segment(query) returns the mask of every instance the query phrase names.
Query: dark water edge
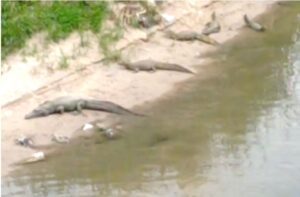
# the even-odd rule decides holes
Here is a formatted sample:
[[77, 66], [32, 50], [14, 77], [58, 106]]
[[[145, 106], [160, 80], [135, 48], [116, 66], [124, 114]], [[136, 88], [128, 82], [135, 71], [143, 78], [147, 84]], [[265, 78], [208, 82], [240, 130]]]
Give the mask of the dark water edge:
[[242, 35], [225, 44], [214, 56], [217, 61], [207, 67], [207, 78], [196, 77], [180, 85], [177, 90], [145, 109], [152, 115], [148, 118], [128, 120], [125, 138], [102, 144], [90, 144], [84, 143], [75, 147], [67, 147], [62, 153], [48, 161], [23, 168], [2, 180], [2, 196], [175, 196], [294, 196], [298, 196], [300, 192], [299, 184], [300, 180], [300, 75], [300, 2], [295, 2], [291, 5], [277, 8], [261, 17], [261, 21], [267, 25], [268, 29], [267, 33], [258, 33], [245, 29]]

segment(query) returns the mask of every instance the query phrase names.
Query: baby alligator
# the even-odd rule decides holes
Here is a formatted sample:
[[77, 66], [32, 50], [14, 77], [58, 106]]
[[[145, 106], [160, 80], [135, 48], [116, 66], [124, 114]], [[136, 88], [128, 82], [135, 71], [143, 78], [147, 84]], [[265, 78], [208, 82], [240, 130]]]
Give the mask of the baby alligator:
[[156, 71], [157, 69], [162, 70], [168, 70], [182, 72], [189, 73], [193, 73], [193, 72], [179, 65], [171, 63], [167, 63], [155, 61], [150, 59], [146, 59], [148, 60], [143, 60], [135, 62], [129, 63], [131, 62], [121, 61], [119, 64], [123, 65], [127, 69], [137, 72], [141, 70], [146, 71]]
[[217, 21], [215, 12], [213, 12], [211, 17], [212, 19], [212, 21], [208, 22], [205, 26], [205, 27], [202, 32], [202, 34], [207, 35], [207, 36], [211, 34], [220, 32], [221, 28], [221, 27], [218, 21]]
[[81, 109], [95, 110], [104, 111], [117, 114], [125, 115], [129, 115], [144, 116], [144, 115], [136, 113], [124, 108], [121, 106], [111, 102], [107, 101], [94, 100], [90, 99], [86, 99], [70, 97], [60, 97], [51, 101], [47, 101], [41, 104], [31, 112], [29, 114], [25, 115], [25, 119], [30, 119], [34, 118], [47, 116], [56, 113], [61, 113], [75, 111], [81, 112], [83, 110]]

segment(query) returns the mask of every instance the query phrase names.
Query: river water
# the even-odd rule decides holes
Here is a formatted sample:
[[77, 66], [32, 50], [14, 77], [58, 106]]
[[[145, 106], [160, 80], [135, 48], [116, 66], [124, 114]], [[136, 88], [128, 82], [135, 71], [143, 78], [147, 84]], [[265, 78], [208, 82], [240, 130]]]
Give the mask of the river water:
[[213, 56], [218, 61], [206, 66], [207, 77], [196, 77], [182, 84], [172, 93], [146, 109], [151, 116], [146, 118], [129, 120], [125, 129], [125, 135], [121, 139], [98, 144], [84, 143], [71, 147], [67, 147], [59, 154], [47, 161], [24, 167], [2, 179], [2, 196], [9, 196], [156, 196], [191, 196], [233, 197], [237, 196], [262, 197], [298, 197], [300, 193], [300, 46], [300, 3], [296, 2], [291, 6], [284, 6], [263, 16], [262, 20], [268, 25], [269, 29], [266, 33], [258, 33], [245, 29], [242, 35], [226, 44]]

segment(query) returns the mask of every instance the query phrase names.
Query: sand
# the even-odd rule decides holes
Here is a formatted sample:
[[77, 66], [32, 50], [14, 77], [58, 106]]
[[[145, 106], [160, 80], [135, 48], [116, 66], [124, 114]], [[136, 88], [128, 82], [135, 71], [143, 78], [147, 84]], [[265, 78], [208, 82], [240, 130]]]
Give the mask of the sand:
[[[75, 138], [79, 135], [76, 130], [80, 129], [85, 123], [99, 119], [106, 123], [111, 119], [116, 119], [117, 116], [108, 116], [105, 112], [85, 111], [83, 115], [75, 116], [71, 114], [55, 115], [37, 119], [25, 120], [24, 115], [43, 102], [60, 96], [69, 95], [110, 101], [142, 113], [142, 107], [137, 108], [162, 97], [175, 88], [178, 83], [194, 76], [190, 74], [168, 71], [160, 71], [153, 73], [143, 72], [135, 73], [124, 69], [116, 63], [106, 64], [98, 64], [87, 66], [90, 62], [101, 59], [103, 56], [97, 45], [98, 41], [92, 33], [88, 32], [84, 35], [89, 39], [89, 46], [80, 47], [80, 37], [76, 32], [68, 38], [58, 43], [46, 43], [43, 33], [34, 36], [28, 43], [28, 47], [8, 57], [6, 61], [2, 63], [3, 68], [7, 70], [1, 77], [1, 101], [2, 111], [1, 115], [2, 127], [2, 176], [6, 175], [15, 168], [12, 164], [25, 158], [38, 150], [17, 146], [13, 140], [22, 135], [32, 136], [37, 145], [52, 145], [51, 136], [55, 133]], [[235, 2], [213, 1], [176, 1], [169, 3], [163, 8], [163, 12], [177, 17], [176, 23], [169, 28], [174, 31], [189, 30], [201, 31], [205, 23], [209, 21], [211, 13], [215, 11], [222, 27], [221, 32], [211, 36], [221, 44], [237, 35], [245, 27], [242, 17], [246, 12], [252, 19], [270, 8], [274, 1], [240, 1]], [[116, 49], [123, 49], [122, 54], [133, 61], [151, 58], [156, 60], [179, 64], [196, 72], [198, 76], [205, 76], [205, 63], [213, 61], [201, 55], [210, 51], [214, 51], [217, 47], [198, 42], [180, 42], [167, 39], [161, 30], [164, 27], [155, 27], [156, 32], [148, 42], [142, 41], [146, 34], [140, 30], [128, 30], [123, 38], [116, 45]], [[63, 60], [67, 56], [69, 67], [64, 70], [57, 69]]]

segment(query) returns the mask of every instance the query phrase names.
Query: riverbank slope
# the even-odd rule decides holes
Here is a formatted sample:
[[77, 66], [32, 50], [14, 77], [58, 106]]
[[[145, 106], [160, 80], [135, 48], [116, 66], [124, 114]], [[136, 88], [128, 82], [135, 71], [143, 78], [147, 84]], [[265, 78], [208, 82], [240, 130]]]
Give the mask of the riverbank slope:
[[[42, 72], [32, 73], [31, 67], [26, 67], [20, 58], [11, 58], [18, 67], [14, 68], [3, 75], [1, 81], [1, 99], [3, 103], [1, 119], [2, 123], [2, 175], [6, 175], [12, 169], [11, 165], [37, 151], [15, 145], [14, 140], [22, 134], [34, 137], [35, 142], [40, 145], [52, 144], [50, 136], [54, 133], [69, 136], [74, 136], [74, 132], [85, 123], [98, 119], [107, 120], [106, 114], [101, 112], [85, 112], [85, 116], [74, 116], [70, 114], [61, 115], [55, 115], [44, 118], [29, 120], [24, 120], [24, 115], [43, 102], [64, 95], [71, 95], [112, 101], [128, 108], [144, 105], [148, 102], [152, 102], [174, 88], [176, 84], [194, 76], [190, 74], [164, 71], [153, 73], [140, 72], [136, 73], [128, 71], [116, 64], [107, 65], [97, 64], [67, 77], [54, 85], [48, 86], [42, 91], [36, 92], [32, 86], [27, 84], [37, 84], [44, 85], [54, 80], [60, 73], [55, 76], [49, 76]], [[211, 13], [215, 11], [222, 28], [221, 32], [211, 36], [221, 44], [237, 35], [244, 26], [243, 15], [247, 13], [252, 18], [262, 13], [272, 6], [273, 1], [263, 2], [221, 2], [207, 1], [204, 5], [202, 1], [198, 3], [174, 2], [169, 8], [169, 14], [176, 14], [187, 11], [170, 29], [175, 31], [188, 30], [194, 30], [201, 31], [205, 23], [210, 20]], [[198, 42], [178, 42], [165, 38], [163, 33], [159, 31], [147, 42], [141, 40], [130, 45], [123, 50], [123, 54], [133, 61], [149, 58], [182, 65], [205, 77], [205, 63], [211, 60], [208, 58], [204, 58], [204, 54], [210, 51], [214, 51], [217, 47]], [[94, 51], [91, 56], [82, 58], [85, 63], [96, 59], [100, 56]], [[20, 71], [16, 72], [20, 68], [33, 75], [25, 75]], [[32, 92], [29, 96], [21, 97], [25, 92]], [[60, 44], [70, 44], [65, 41]], [[268, 28], [273, 24], [266, 24]], [[10, 103], [14, 99], [18, 101]]]

